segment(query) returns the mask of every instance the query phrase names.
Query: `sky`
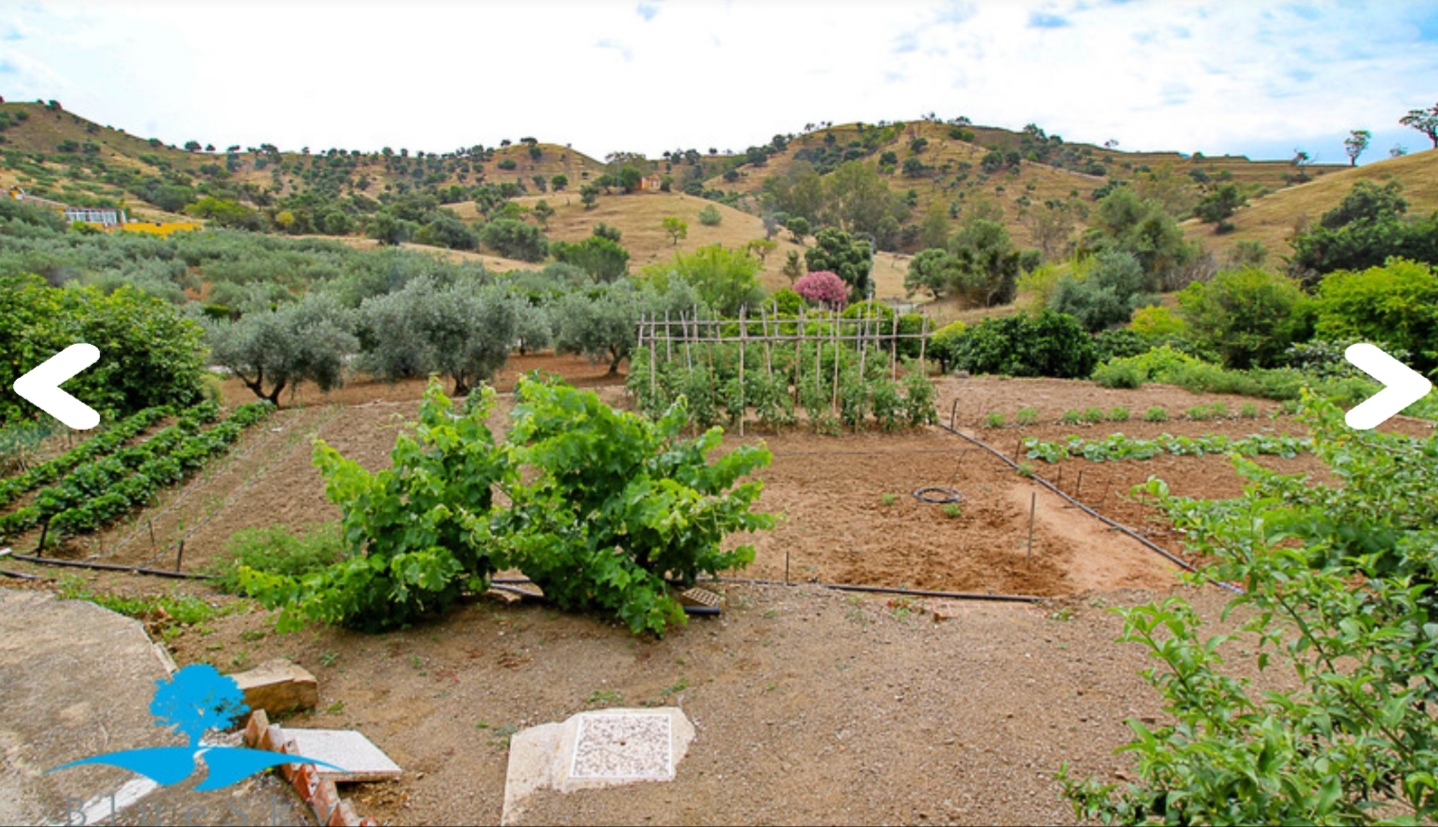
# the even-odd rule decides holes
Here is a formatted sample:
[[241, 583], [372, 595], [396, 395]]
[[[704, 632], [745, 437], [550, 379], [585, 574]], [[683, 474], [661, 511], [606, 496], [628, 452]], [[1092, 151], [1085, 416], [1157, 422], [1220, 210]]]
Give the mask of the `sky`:
[[656, 156], [668, 149], [742, 150], [815, 123], [917, 119], [928, 112], [1016, 130], [1031, 122], [1072, 142], [1118, 141], [1119, 149], [1290, 158], [1300, 148], [1318, 162], [1347, 162], [1342, 139], [1353, 129], [1369, 129], [1375, 137], [1361, 163], [1383, 159], [1396, 144], [1415, 152], [1431, 145], [1423, 135], [1396, 123], [1409, 110], [1438, 104], [1438, 0], [1292, 3], [1081, 0], [1048, 2], [702, 0], [534, 0], [507, 2], [257, 2], [10, 2], [0, 9], [0, 94], [7, 100], [57, 99], [69, 111], [143, 137], [249, 147], [268, 142], [281, 148], [440, 151], [531, 136], [600, 158], [616, 150]]

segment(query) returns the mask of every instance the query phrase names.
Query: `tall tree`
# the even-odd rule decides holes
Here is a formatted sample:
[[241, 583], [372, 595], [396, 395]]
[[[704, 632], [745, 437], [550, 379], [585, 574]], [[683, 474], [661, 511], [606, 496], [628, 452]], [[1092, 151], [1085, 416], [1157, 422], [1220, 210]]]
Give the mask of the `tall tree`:
[[1367, 130], [1353, 130], [1348, 138], [1344, 139], [1345, 150], [1350, 160], [1350, 165], [1355, 166], [1358, 158], [1367, 148], [1371, 140], [1371, 132]]
[[1426, 135], [1433, 143], [1434, 148], [1438, 148], [1438, 103], [1428, 109], [1413, 109], [1398, 122], [1402, 125], [1412, 128]]

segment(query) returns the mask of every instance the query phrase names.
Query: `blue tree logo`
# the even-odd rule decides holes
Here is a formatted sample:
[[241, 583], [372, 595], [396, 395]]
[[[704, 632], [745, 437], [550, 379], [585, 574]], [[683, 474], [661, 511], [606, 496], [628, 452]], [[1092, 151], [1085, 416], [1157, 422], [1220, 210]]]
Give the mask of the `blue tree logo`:
[[87, 764], [109, 764], [145, 776], [163, 786], [179, 783], [194, 774], [197, 758], [202, 755], [208, 772], [204, 780], [193, 788], [198, 791], [219, 790], [270, 767], [293, 763], [311, 763], [327, 766], [343, 772], [342, 768], [315, 759], [241, 747], [206, 746], [199, 743], [206, 730], [226, 727], [250, 710], [235, 680], [206, 664], [195, 664], [180, 670], [171, 678], [159, 680], [149, 711], [158, 719], [157, 725], [165, 726], [188, 737], [188, 746], [142, 748], [106, 753], [75, 761], [53, 768], [49, 772]]

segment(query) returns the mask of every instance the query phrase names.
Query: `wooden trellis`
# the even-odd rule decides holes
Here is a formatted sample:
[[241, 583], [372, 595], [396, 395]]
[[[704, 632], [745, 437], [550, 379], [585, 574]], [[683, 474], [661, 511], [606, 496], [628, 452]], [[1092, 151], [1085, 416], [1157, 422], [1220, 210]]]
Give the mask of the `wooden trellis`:
[[[923, 317], [920, 332], [900, 333], [897, 312], [888, 332], [883, 331], [886, 316], [871, 313], [846, 319], [835, 310], [813, 311], [802, 307], [798, 317], [778, 318], [777, 306], [759, 306], [757, 320], [743, 306], [737, 318], [703, 318], [697, 307], [674, 317], [671, 313], [642, 315], [638, 325], [637, 348], [647, 352], [650, 393], [656, 392], [656, 366], [662, 351], [666, 363], [675, 360], [675, 351], [682, 351], [685, 368], [693, 370], [696, 351], [712, 370], [714, 347], [737, 343], [740, 401], [742, 409], [746, 349], [753, 347], [762, 347], [764, 368], [769, 378], [773, 378], [773, 350], [793, 344], [796, 360], [796, 385], [803, 380], [803, 348], [812, 341], [816, 350], [815, 371], [823, 368], [822, 349], [825, 342], [835, 346], [841, 343], [852, 344], [859, 352], [859, 369], [861, 377], [870, 350], [888, 359], [890, 376], [898, 379], [900, 339], [919, 339], [918, 369], [924, 373], [926, 343], [930, 330], [928, 317]], [[839, 359], [834, 358], [832, 377], [819, 377], [831, 380], [831, 407], [837, 410], [839, 391]], [[738, 334], [726, 334], [724, 328], [737, 325]], [[760, 335], [751, 335], [751, 327], [758, 321]], [[744, 418], [740, 416], [739, 435], [744, 433]], [[792, 326], [796, 333], [783, 333], [785, 326]], [[816, 323], [816, 332], [810, 335], [808, 326]]]

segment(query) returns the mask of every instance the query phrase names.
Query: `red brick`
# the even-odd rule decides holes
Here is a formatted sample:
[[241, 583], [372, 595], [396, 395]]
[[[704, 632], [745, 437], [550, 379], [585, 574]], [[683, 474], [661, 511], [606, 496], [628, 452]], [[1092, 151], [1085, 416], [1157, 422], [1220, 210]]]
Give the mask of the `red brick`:
[[320, 779], [317, 784], [314, 795], [309, 802], [319, 824], [326, 824], [330, 816], [341, 800], [336, 787], [331, 779]]
[[317, 769], [314, 764], [305, 763], [294, 765], [294, 772], [290, 779], [292, 785], [303, 800], [309, 802], [313, 799], [319, 782]]
[[359, 823], [359, 819], [348, 799], [343, 799], [331, 814], [326, 823], [327, 827], [353, 827]]

